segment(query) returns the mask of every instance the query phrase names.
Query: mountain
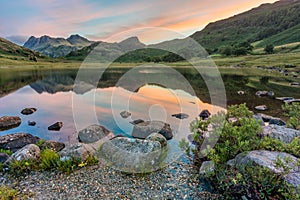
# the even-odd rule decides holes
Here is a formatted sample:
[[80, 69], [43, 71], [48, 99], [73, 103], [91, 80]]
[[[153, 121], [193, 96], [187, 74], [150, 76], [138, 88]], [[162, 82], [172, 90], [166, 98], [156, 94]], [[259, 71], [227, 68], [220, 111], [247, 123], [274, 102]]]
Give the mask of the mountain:
[[[300, 0], [282, 0], [271, 4], [263, 4], [258, 7], [226, 19], [208, 24], [203, 30], [194, 33], [190, 37], [194, 39], [207, 49], [212, 50], [212, 51], [222, 46], [230, 45], [240, 43], [246, 41], [253, 42], [265, 39], [296, 26], [300, 24]], [[299, 38], [296, 38], [292, 41], [287, 42], [299, 42]]]
[[[93, 50], [95, 49], [94, 54], [94, 55], [97, 54], [100, 61], [109, 61], [114, 60], [120, 56], [124, 54], [124, 52], [130, 51], [134, 51], [134, 50], [146, 47], [146, 45], [140, 42], [138, 38], [136, 37], [131, 37], [129, 38], [124, 40], [118, 43], [97, 42], [94, 43], [89, 46], [83, 47], [82, 49], [73, 51], [69, 53], [66, 57], [67, 59], [76, 60], [84, 60], [87, 55]], [[97, 47], [96, 49], [94, 48]]]
[[40, 53], [30, 50], [30, 49], [19, 46], [5, 39], [0, 37], [0, 54], [7, 55], [19, 56], [28, 58], [39, 57], [43, 57], [43, 55], [40, 55]]
[[67, 39], [63, 38], [53, 38], [49, 36], [45, 35], [43, 37], [37, 38], [33, 36], [32, 36], [27, 40], [23, 46], [32, 50], [34, 50], [51, 57], [59, 57], [64, 56], [71, 52], [72, 51], [80, 49], [84, 47], [92, 44], [93, 42], [88, 40], [85, 38], [78, 35], [72, 35], [68, 38]]

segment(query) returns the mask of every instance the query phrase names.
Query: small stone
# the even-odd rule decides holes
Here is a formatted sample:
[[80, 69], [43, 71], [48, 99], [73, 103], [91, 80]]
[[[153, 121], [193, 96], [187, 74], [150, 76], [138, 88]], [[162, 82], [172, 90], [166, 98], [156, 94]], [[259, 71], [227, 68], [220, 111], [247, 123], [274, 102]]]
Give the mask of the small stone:
[[260, 111], [264, 111], [268, 109], [266, 105], [259, 105], [261, 106], [256, 106], [255, 109]]
[[35, 126], [36, 124], [36, 122], [34, 121], [28, 121], [28, 125], [31, 126]]
[[48, 130], [57, 131], [58, 131], [62, 128], [63, 124], [62, 122], [57, 122], [48, 127]]
[[134, 125], [144, 122], [144, 120], [140, 119], [136, 119], [138, 120], [135, 120], [131, 122], [130, 123]]
[[35, 108], [26, 108], [24, 109], [20, 112], [24, 115], [29, 115], [34, 113], [34, 111], [35, 113], [37, 109]]
[[127, 111], [122, 111], [120, 114], [122, 118], [127, 118], [132, 115], [131, 114], [131, 113]]
[[174, 114], [171, 116], [179, 119], [185, 119], [189, 117], [189, 115], [184, 113], [177, 113], [179, 114]]

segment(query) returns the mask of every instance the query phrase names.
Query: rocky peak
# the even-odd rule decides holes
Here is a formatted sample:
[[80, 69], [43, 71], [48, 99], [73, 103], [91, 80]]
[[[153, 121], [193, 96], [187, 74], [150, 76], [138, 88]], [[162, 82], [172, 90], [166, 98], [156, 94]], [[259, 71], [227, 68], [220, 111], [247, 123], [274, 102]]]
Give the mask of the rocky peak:
[[124, 40], [119, 43], [119, 45], [122, 50], [129, 51], [135, 50], [137, 49], [144, 48], [146, 45], [140, 42], [139, 38], [135, 36], [136, 37], [131, 37]]

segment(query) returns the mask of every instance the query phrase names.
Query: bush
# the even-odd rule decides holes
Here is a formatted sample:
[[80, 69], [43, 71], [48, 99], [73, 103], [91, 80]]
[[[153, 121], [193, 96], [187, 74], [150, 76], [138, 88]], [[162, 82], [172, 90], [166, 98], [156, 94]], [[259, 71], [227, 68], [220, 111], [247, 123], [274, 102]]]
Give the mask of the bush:
[[59, 165], [58, 164], [60, 158], [59, 155], [55, 152], [49, 149], [44, 149], [46, 150], [41, 151], [40, 157], [41, 155], [41, 160], [40, 165], [41, 169], [48, 170], [50, 170], [55, 168]]
[[274, 53], [274, 48], [273, 44], [269, 44], [265, 46], [264, 50], [267, 54], [271, 54]]
[[1, 186], [0, 189], [0, 200], [11, 200], [16, 199], [17, 193], [17, 191], [13, 189], [9, 188], [5, 186]]
[[282, 107], [287, 117], [289, 117], [289, 119], [287, 123], [287, 127], [288, 126], [292, 128], [300, 130], [300, 104], [298, 103], [290, 103], [292, 104], [285, 103]]
[[0, 153], [4, 153], [10, 156], [11, 155], [14, 153], [10, 150], [8, 150], [0, 149]]

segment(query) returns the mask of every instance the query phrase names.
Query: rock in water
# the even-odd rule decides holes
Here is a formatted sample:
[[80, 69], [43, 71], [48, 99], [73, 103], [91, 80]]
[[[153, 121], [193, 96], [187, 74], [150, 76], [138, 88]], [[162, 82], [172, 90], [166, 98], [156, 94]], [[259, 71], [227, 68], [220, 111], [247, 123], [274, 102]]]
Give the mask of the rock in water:
[[145, 173], [154, 171], [160, 169], [160, 164], [164, 158], [163, 157], [161, 151], [161, 146], [159, 142], [155, 141], [135, 139], [130, 138], [120, 137], [121, 138], [116, 138], [108, 141], [103, 144], [100, 148], [99, 153], [100, 159], [110, 165], [114, 168], [121, 171], [129, 173]]
[[35, 126], [36, 124], [36, 122], [34, 121], [28, 121], [28, 125], [31, 126]]
[[40, 140], [39, 138], [26, 133], [15, 133], [17, 134], [12, 134], [1, 136], [0, 137], [0, 147], [1, 149], [10, 150], [13, 152], [15, 152], [25, 146], [29, 144], [35, 144]]
[[294, 138], [299, 137], [300, 137], [300, 131], [298, 130], [293, 129], [284, 127], [285, 126], [272, 125], [268, 125], [270, 126], [264, 126], [263, 129], [263, 136], [271, 137], [275, 139], [277, 139], [285, 143], [291, 143]]
[[267, 110], [267, 106], [265, 105], [259, 105], [261, 106], [256, 106], [255, 109], [260, 111], [264, 111]]
[[131, 122], [130, 123], [134, 125], [144, 122], [144, 120], [140, 119], [136, 119], [138, 120], [135, 120]]
[[131, 114], [131, 113], [127, 111], [122, 111], [120, 114], [122, 118], [127, 118], [132, 115]]
[[200, 118], [204, 120], [210, 117], [211, 113], [206, 109], [202, 111], [199, 115]]
[[20, 149], [9, 157], [9, 159], [7, 159], [5, 163], [8, 164], [13, 161], [15, 160], [19, 161], [30, 160], [39, 160], [40, 156], [40, 150], [38, 146], [34, 144], [30, 144], [25, 146], [21, 149]]
[[146, 140], [155, 141], [159, 142], [160, 143], [162, 148], [166, 148], [168, 144], [166, 138], [162, 135], [158, 133], [153, 133], [149, 135], [146, 139]]
[[54, 150], [52, 151], [58, 152], [65, 148], [65, 144], [60, 142], [54, 141], [47, 141], [43, 142], [40, 146], [41, 151], [42, 150], [47, 149]]
[[34, 113], [34, 111], [35, 113], [37, 109], [35, 108], [26, 108], [24, 109], [20, 112], [24, 115], [29, 115]]
[[57, 122], [48, 127], [48, 130], [57, 131], [58, 131], [62, 128], [63, 124], [62, 122]]
[[179, 114], [174, 114], [171, 116], [179, 119], [185, 119], [189, 117], [189, 115], [184, 113], [177, 113]]
[[172, 131], [169, 124], [159, 121], [144, 121], [146, 122], [142, 122], [135, 125], [134, 126], [132, 133], [132, 136], [136, 138], [143, 139], [144, 139], [150, 135], [151, 134], [156, 132], [161, 134], [168, 140], [172, 139], [173, 136]]
[[17, 127], [21, 124], [21, 118], [17, 116], [4, 116], [0, 118], [0, 131], [5, 130], [6, 130]]
[[106, 137], [109, 139], [115, 136], [114, 135], [111, 131], [110, 131], [104, 127], [99, 125], [93, 124], [95, 125], [91, 125], [84, 129], [80, 131], [79, 130], [78, 137], [79, 141], [85, 143], [93, 143]]
[[[251, 151], [247, 153], [242, 153], [236, 156], [235, 159], [231, 160], [229, 164], [237, 166], [238, 165], [243, 165], [248, 164], [257, 165], [268, 168], [274, 172], [275, 173], [283, 173], [283, 169], [276, 166], [276, 162], [279, 158], [283, 163], [285, 165], [286, 165], [289, 170], [287, 174], [283, 177], [289, 185], [290, 184], [295, 187], [295, 188], [299, 186], [300, 182], [300, 168], [297, 164], [299, 159], [289, 154], [282, 152], [276, 152], [261, 150], [257, 150], [255, 151]], [[286, 162], [286, 160], [290, 160], [290, 162]]]

